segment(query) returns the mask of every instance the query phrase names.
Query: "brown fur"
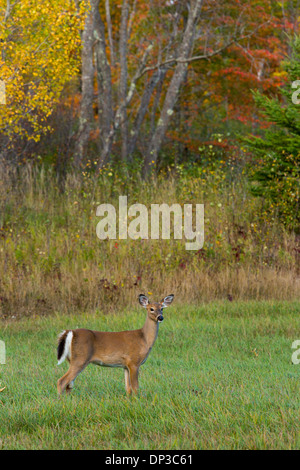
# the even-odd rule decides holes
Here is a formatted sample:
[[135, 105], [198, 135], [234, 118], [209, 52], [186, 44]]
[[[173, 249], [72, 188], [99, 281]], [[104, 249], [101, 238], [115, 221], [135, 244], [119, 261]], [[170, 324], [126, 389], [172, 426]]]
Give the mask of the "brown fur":
[[[69, 369], [65, 375], [59, 379], [57, 385], [59, 395], [65, 390], [69, 392], [77, 375], [89, 364], [92, 363], [109, 367], [122, 367], [125, 371], [125, 386], [127, 394], [136, 393], [138, 389], [138, 380], [139, 368], [146, 360], [153, 346], [158, 334], [159, 322], [163, 320], [162, 313], [162, 309], [170, 305], [173, 299], [173, 295], [165, 297], [160, 303], [150, 303], [144, 295], [139, 296], [141, 305], [147, 309], [147, 317], [144, 326], [140, 329], [128, 331], [114, 332], [103, 332], [86, 329], [80, 329], [72, 330], [73, 334], [71, 346], [71, 357]], [[61, 343], [65, 344], [67, 333], [66, 331], [60, 339], [59, 348]]]

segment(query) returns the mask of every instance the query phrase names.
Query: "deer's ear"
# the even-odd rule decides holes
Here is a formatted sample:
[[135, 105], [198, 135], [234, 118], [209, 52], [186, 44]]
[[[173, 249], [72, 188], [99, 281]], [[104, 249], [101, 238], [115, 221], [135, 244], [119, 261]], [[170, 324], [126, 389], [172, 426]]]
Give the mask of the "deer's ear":
[[165, 308], [169, 306], [172, 302], [174, 298], [174, 295], [172, 294], [164, 298], [161, 302], [163, 308]]
[[146, 307], [149, 303], [149, 301], [147, 297], [143, 294], [140, 294], [139, 297], [139, 302], [142, 306], [146, 308]]

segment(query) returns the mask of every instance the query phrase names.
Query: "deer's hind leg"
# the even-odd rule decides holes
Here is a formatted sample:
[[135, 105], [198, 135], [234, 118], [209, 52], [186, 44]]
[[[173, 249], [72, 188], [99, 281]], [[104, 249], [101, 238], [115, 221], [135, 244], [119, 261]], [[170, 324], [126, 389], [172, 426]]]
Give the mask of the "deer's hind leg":
[[87, 363], [80, 364], [76, 365], [71, 363], [68, 371], [58, 380], [57, 385], [58, 394], [61, 395], [66, 389], [66, 393], [69, 393], [72, 389], [74, 385], [74, 382], [79, 373], [83, 371], [83, 370], [87, 365]]

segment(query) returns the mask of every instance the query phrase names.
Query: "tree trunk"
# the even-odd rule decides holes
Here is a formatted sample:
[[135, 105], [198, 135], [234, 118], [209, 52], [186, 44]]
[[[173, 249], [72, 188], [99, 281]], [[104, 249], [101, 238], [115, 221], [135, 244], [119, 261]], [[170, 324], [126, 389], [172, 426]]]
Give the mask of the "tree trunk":
[[135, 150], [137, 141], [143, 121], [148, 110], [151, 97], [158, 83], [163, 81], [165, 74], [165, 70], [159, 68], [152, 76], [147, 85], [145, 89], [142, 97], [140, 106], [135, 119], [132, 129], [130, 133], [130, 138], [128, 146], [128, 158], [130, 161]]
[[[95, 46], [96, 66], [98, 90], [98, 117], [100, 134], [100, 138], [102, 143], [101, 147], [102, 151], [106, 146], [109, 139], [109, 135], [111, 130], [113, 115], [112, 87], [111, 72], [110, 65], [107, 58], [105, 36], [105, 27], [99, 11], [99, 0], [93, 0], [94, 8], [94, 32]], [[108, 153], [110, 150], [109, 146]]]
[[145, 158], [143, 170], [143, 176], [145, 177], [156, 164], [159, 151], [163, 142], [164, 137], [166, 133], [170, 119], [174, 111], [174, 107], [177, 99], [180, 88], [184, 80], [188, 64], [187, 60], [190, 56], [193, 49], [196, 23], [198, 18], [201, 6], [202, 0], [196, 0], [191, 3], [188, 19], [184, 34], [183, 41], [178, 53], [178, 61], [170, 84], [165, 98], [162, 111], [152, 138]]
[[110, 58], [111, 66], [114, 67], [115, 65], [115, 60], [114, 47], [112, 29], [112, 25], [110, 11], [110, 5], [109, 0], [105, 0], [106, 20], [107, 24], [108, 36], [110, 51]]
[[93, 57], [93, 8], [91, 8], [86, 17], [84, 29], [82, 35], [82, 51], [81, 55], [82, 65], [81, 83], [82, 89], [80, 110], [79, 119], [79, 128], [76, 140], [74, 154], [74, 165], [79, 168], [86, 152], [87, 147], [90, 135], [91, 127], [93, 120], [93, 96], [94, 92], [93, 83], [94, 74]]
[[127, 80], [128, 76], [127, 69], [127, 49], [128, 35], [127, 31], [129, 12], [129, 5], [128, 0], [123, 0], [122, 7], [121, 17], [120, 34], [119, 46], [120, 64], [120, 74], [119, 97], [119, 102], [122, 107], [120, 128], [121, 130], [122, 150], [121, 152], [123, 162], [127, 159], [128, 135], [128, 128], [127, 111], [125, 103], [127, 95]]

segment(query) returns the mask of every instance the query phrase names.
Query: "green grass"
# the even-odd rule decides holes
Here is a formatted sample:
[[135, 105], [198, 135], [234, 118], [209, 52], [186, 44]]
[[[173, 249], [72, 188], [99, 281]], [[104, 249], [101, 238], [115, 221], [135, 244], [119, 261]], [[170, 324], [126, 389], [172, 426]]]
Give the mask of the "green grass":
[[0, 448], [7, 449], [250, 449], [295, 449], [300, 447], [299, 423], [300, 409], [300, 365], [293, 365], [291, 361], [293, 340], [300, 339], [299, 317], [300, 302], [216, 302], [205, 305], [173, 307], [167, 310], [154, 348], [140, 374], [140, 393], [138, 397], [126, 397], [123, 370], [90, 366], [77, 378], [72, 395], [57, 399], [56, 381], [67, 370], [67, 363], [56, 366], [56, 336], [64, 328], [85, 327], [104, 330], [136, 329], [143, 324], [145, 313], [140, 307], [129, 313], [104, 315], [102, 311], [92, 315], [38, 317], [16, 321], [1, 321], [0, 339], [5, 341], [7, 350], [6, 365], [0, 365], [0, 387], [7, 386], [0, 396]]

